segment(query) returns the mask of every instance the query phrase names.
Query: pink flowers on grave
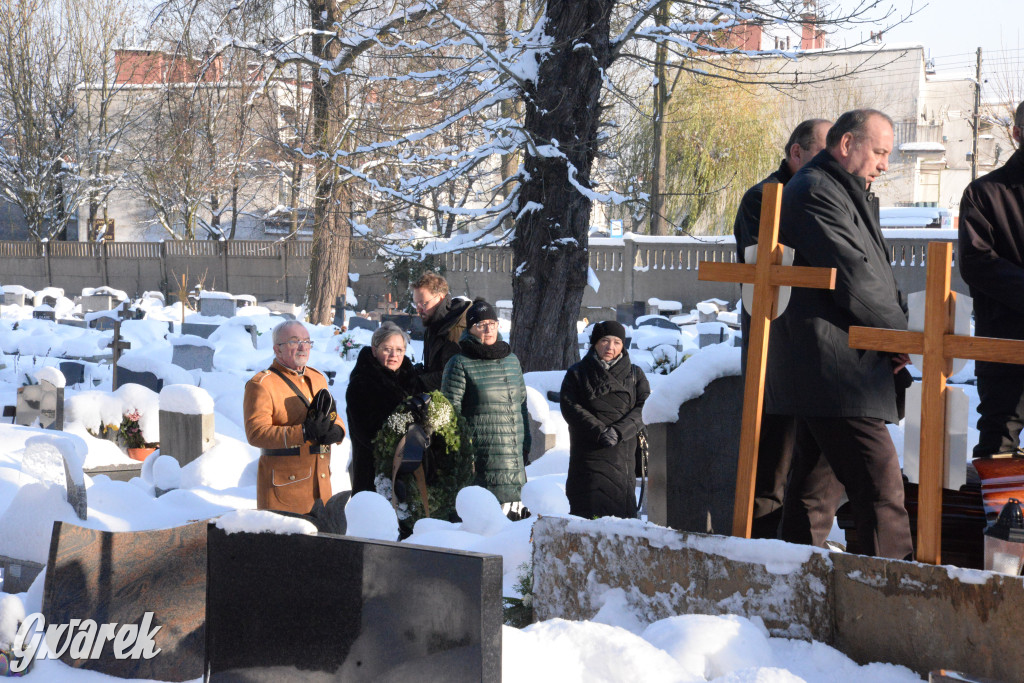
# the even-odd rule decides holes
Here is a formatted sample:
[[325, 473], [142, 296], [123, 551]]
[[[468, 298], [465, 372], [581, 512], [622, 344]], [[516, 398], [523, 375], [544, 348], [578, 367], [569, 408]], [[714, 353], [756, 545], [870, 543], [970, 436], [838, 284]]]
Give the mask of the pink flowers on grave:
[[139, 410], [135, 409], [124, 412], [122, 421], [118, 429], [118, 440], [127, 448], [144, 448], [146, 444], [139, 422], [141, 416]]

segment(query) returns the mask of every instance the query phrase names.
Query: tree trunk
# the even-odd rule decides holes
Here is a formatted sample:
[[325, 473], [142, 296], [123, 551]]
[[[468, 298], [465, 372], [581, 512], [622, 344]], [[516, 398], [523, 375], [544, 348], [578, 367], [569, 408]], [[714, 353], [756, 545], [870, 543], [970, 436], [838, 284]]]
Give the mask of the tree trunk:
[[[653, 116], [653, 144], [652, 173], [649, 204], [650, 216], [650, 235], [664, 236], [669, 234], [668, 223], [664, 217], [667, 144], [665, 132], [665, 117], [668, 106], [667, 65], [668, 50], [665, 43], [661, 41], [656, 48], [655, 67], [657, 83], [654, 89]], [[658, 26], [665, 26], [668, 22], [669, 2], [658, 9], [655, 19]]]
[[[306, 299], [307, 315], [310, 322], [316, 324], [330, 324], [333, 320], [331, 309], [337, 297], [344, 297], [347, 287], [351, 226], [349, 222], [350, 202], [344, 187], [337, 182], [338, 170], [328, 157], [337, 141], [340, 118], [344, 115], [345, 99], [342, 78], [314, 72], [312, 82], [313, 138], [318, 151], [323, 152], [315, 161], [315, 186], [313, 238], [309, 278], [307, 284]], [[312, 24], [318, 32], [312, 37], [312, 49], [315, 54], [328, 61], [337, 55], [338, 43], [326, 40], [324, 34], [334, 26], [337, 10], [335, 0], [309, 0]]]
[[512, 347], [527, 371], [564, 369], [579, 360], [576, 326], [588, 273], [588, 232], [592, 201], [569, 184], [567, 160], [575, 169], [575, 181], [589, 189], [591, 170], [597, 147], [603, 69], [610, 63], [609, 22], [614, 0], [549, 0], [546, 29], [553, 39], [553, 49], [540, 66], [537, 84], [526, 96], [525, 128], [537, 145], [554, 145], [566, 157], [538, 156], [532, 146], [523, 159], [527, 176], [520, 195], [520, 209], [534, 202], [543, 208], [525, 213], [517, 222], [513, 248], [514, 253]]

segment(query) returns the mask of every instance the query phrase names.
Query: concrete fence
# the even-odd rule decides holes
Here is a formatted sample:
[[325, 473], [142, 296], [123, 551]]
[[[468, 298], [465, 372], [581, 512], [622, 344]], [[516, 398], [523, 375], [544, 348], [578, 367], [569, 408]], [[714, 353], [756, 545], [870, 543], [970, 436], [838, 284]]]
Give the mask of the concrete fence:
[[[103, 243], [71, 242], [0, 242], [0, 284], [18, 284], [37, 290], [47, 286], [61, 287], [71, 296], [85, 287], [111, 286], [136, 296], [151, 289], [172, 295], [185, 274], [189, 288], [202, 281], [205, 288], [253, 295], [260, 300], [302, 301], [308, 276], [312, 243], [307, 241], [232, 241], [107, 242]], [[589, 247], [589, 263], [600, 289], [585, 288], [582, 316], [609, 315], [617, 304], [656, 298], [679, 301], [687, 308], [700, 301], [716, 297], [734, 302], [740, 294], [738, 285], [698, 281], [699, 261], [735, 262], [735, 247], [731, 236], [718, 238], [665, 238], [593, 239]], [[483, 297], [491, 301], [512, 298], [513, 251], [507, 247], [480, 247], [439, 257], [453, 293]], [[888, 240], [894, 272], [901, 289], [907, 293], [924, 289], [927, 238], [934, 238], [934, 230], [921, 237], [907, 237], [904, 229]], [[354, 239], [349, 272], [361, 274], [352, 287], [362, 308], [372, 308], [390, 289], [384, 262], [375, 259], [377, 249], [369, 242]], [[943, 240], [954, 242], [953, 290], [968, 292], [956, 268], [955, 231]]]

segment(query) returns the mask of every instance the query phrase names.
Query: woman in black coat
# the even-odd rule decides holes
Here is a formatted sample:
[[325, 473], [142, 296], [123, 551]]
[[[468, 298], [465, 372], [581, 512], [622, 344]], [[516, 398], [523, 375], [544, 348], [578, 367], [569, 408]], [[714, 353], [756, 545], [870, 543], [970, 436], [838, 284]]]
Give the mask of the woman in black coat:
[[605, 321], [596, 324], [592, 333], [590, 350], [584, 359], [568, 370], [561, 386], [560, 410], [568, 424], [570, 437], [570, 461], [566, 488], [571, 514], [588, 519], [605, 516], [635, 518], [637, 513], [635, 493], [635, 456], [638, 432], [643, 428], [642, 409], [651, 389], [643, 372], [631, 363], [625, 347], [625, 329], [617, 321]]
[[375, 468], [372, 442], [386, 420], [402, 401], [412, 394], [416, 375], [410, 361], [405, 355], [408, 339], [406, 333], [393, 322], [385, 322], [373, 334], [370, 346], [362, 348], [350, 376], [346, 396], [348, 425], [352, 451], [350, 474], [353, 494], [362, 491], [374, 491]]

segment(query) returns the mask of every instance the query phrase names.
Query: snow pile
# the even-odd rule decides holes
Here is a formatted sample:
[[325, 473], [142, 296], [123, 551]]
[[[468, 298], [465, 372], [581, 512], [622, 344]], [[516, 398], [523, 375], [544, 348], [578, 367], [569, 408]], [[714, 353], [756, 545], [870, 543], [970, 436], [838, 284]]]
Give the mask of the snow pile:
[[178, 462], [173, 456], [167, 455], [160, 455], [155, 458], [147, 458], [147, 464], [150, 459], [154, 460], [151, 473], [152, 479], [152, 483], [158, 488], [167, 491], [180, 488], [181, 480], [181, 468]]
[[45, 381], [57, 388], [64, 388], [66, 385], [66, 380], [63, 374], [58, 368], [50, 366], [44, 366], [35, 373], [35, 379], [39, 382]]
[[64, 462], [67, 461], [67, 468], [73, 481], [78, 484], [84, 484], [82, 469], [84, 465], [88, 448], [84, 440], [76, 436], [59, 432], [53, 432], [34, 435], [26, 439], [24, 455], [22, 461], [22, 471], [27, 472], [41, 481], [65, 486], [65, 473]]
[[159, 410], [174, 413], [196, 415], [212, 414], [214, 410], [214, 402], [207, 390], [188, 384], [171, 384], [163, 387], [159, 395]]
[[512, 523], [502, 512], [500, 505], [492, 492], [479, 486], [472, 486], [462, 489], [458, 494], [456, 500], [456, 510], [459, 516], [463, 521], [461, 529], [467, 532], [484, 536], [492, 536], [499, 533]]
[[4, 595], [0, 600], [0, 650], [10, 651], [17, 633], [20, 623], [25, 619], [26, 613], [21, 599], [15, 595]]
[[264, 510], [240, 510], [223, 515], [216, 520], [216, 527], [229, 534], [238, 533], [258, 533], [315, 535], [317, 531], [315, 525], [307, 520], [287, 516]]
[[139, 424], [146, 442], [159, 442], [159, 399], [157, 394], [146, 387], [136, 384], [125, 384], [112, 393], [100, 391], [85, 391], [65, 400], [65, 421], [80, 423], [84, 429], [98, 435], [103, 426], [119, 426], [125, 413], [136, 410], [140, 413]]
[[537, 479], [530, 479], [522, 488], [522, 503], [535, 515], [569, 515], [569, 502], [565, 493], [564, 486], [548, 476]]
[[169, 342], [172, 346], [182, 346], [187, 345], [210, 348], [216, 348], [216, 345], [207, 339], [196, 335], [183, 334], [170, 339]]
[[43, 564], [47, 563], [53, 521], [79, 523], [77, 516], [71, 505], [65, 501], [64, 489], [36, 481], [21, 486], [0, 518], [0, 555]]
[[345, 507], [347, 526], [346, 535], [363, 538], [390, 541], [397, 541], [399, 533], [399, 529], [397, 516], [390, 502], [375, 492], [362, 491], [355, 494], [348, 502]]
[[680, 406], [685, 402], [703, 394], [705, 387], [717, 378], [728, 376], [739, 375], [741, 371], [740, 361], [742, 349], [722, 344], [717, 344], [705, 348], [696, 353], [669, 374], [665, 380], [652, 387], [652, 392], [644, 405], [643, 418], [645, 424], [677, 421]]
[[756, 625], [748, 619], [734, 615], [717, 616], [699, 615], [686, 615], [664, 619], [650, 625], [641, 635], [644, 639], [673, 657], [681, 669], [697, 680], [709, 680], [720, 677], [739, 669], [761, 666], [775, 667], [776, 662], [768, 641], [770, 637], [763, 624]]

